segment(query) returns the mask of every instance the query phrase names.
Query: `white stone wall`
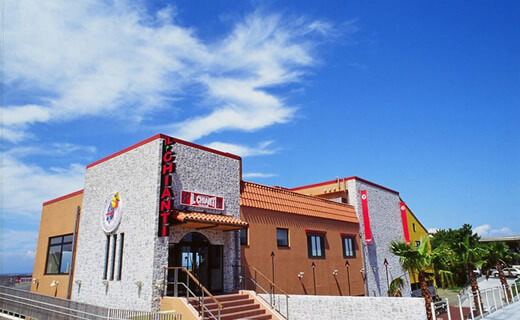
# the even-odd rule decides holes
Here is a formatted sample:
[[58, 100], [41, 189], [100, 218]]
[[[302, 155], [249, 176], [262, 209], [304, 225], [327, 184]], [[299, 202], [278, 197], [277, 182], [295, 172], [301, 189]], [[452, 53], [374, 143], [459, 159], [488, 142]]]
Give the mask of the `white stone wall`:
[[[425, 306], [423, 298], [400, 298], [378, 297], [356, 297], [334, 296], [291, 295], [290, 295], [289, 302], [289, 318], [300, 320], [357, 320], [361, 319], [366, 320], [381, 320], [385, 319], [394, 320], [427, 320]], [[280, 297], [276, 296], [275, 300], [280, 302], [280, 309], [284, 315], [286, 311], [285, 297]], [[265, 295], [265, 298], [269, 301], [269, 297]]]
[[[241, 173], [240, 160], [209, 152], [185, 145], [176, 144], [173, 149], [176, 153], [177, 170], [173, 182], [173, 189], [175, 193], [175, 208], [180, 209], [188, 209], [194, 211], [198, 209], [179, 206], [181, 190], [191, 191], [216, 196], [224, 197], [224, 211], [204, 209], [203, 211], [211, 213], [220, 213], [233, 216], [240, 219], [240, 181]], [[231, 231], [226, 232], [215, 230], [192, 230], [173, 226], [170, 230], [170, 243], [178, 243], [189, 232], [200, 232], [206, 236], [212, 245], [223, 245], [224, 278], [224, 292], [231, 292], [234, 281], [234, 270], [232, 266], [240, 264], [240, 253], [239, 238], [237, 232]]]
[[[81, 286], [75, 284], [72, 293], [72, 300], [113, 308], [158, 311], [161, 292], [154, 287], [154, 283], [164, 279], [163, 267], [168, 266], [168, 242], [176, 243], [187, 233], [194, 230], [172, 227], [169, 238], [158, 237], [159, 201], [162, 146], [163, 139], [157, 139], [87, 169], [80, 222], [74, 279], [81, 282]], [[173, 176], [173, 189], [175, 193], [175, 208], [180, 209], [188, 209], [179, 205], [181, 189], [189, 191], [224, 197], [224, 212], [205, 210], [207, 212], [222, 213], [240, 218], [240, 160], [235, 159], [176, 142], [172, 149], [176, 152], [176, 172]], [[104, 286], [102, 277], [104, 271], [106, 236], [101, 227], [100, 218], [106, 198], [113, 192], [119, 192], [121, 197], [122, 215], [121, 223], [114, 233], [118, 234], [116, 257], [119, 250], [120, 233], [125, 233], [122, 275], [122, 280], [109, 281], [108, 289]], [[207, 231], [200, 231], [207, 236], [211, 244], [224, 245], [224, 291], [231, 291], [234, 282], [232, 265], [239, 264], [240, 258], [238, 232]], [[136, 284], [137, 280], [144, 284], [140, 289]], [[115, 274], [119, 267], [116, 258]]]
[[[398, 257], [392, 254], [389, 250], [390, 241], [394, 240], [398, 241], [404, 239], [400, 210], [399, 206], [400, 202], [398, 194], [358, 180], [354, 179], [348, 181], [349, 199], [349, 203], [354, 206], [360, 223], [361, 241], [363, 249], [363, 257], [364, 269], [366, 277], [365, 283], [368, 296], [387, 296], [388, 285], [385, 267], [383, 263], [386, 257], [388, 264], [388, 281], [401, 276], [405, 283], [403, 290], [403, 296], [407, 297], [411, 296], [409, 276], [407, 271], [402, 270]], [[360, 193], [363, 189], [367, 191], [368, 208], [373, 242], [368, 245], [365, 240], [364, 225]]]
[[[74, 279], [81, 282], [81, 286], [75, 283], [72, 292], [72, 300], [108, 307], [139, 310], [150, 310], [156, 307], [153, 302], [157, 292], [152, 285], [158, 265], [164, 263], [162, 258], [157, 254], [161, 248], [167, 247], [167, 239], [157, 238], [158, 218], [159, 178], [161, 158], [161, 140], [157, 139], [92, 167], [86, 170], [84, 191], [78, 238]], [[120, 192], [122, 217], [119, 227], [115, 231], [118, 236], [118, 245], [120, 240], [119, 233], [125, 233], [121, 281], [112, 280], [106, 288], [102, 281], [104, 269], [106, 236], [101, 227], [100, 220], [105, 200], [112, 192]], [[136, 285], [136, 281], [143, 281], [142, 289]], [[119, 267], [116, 254], [116, 274]]]

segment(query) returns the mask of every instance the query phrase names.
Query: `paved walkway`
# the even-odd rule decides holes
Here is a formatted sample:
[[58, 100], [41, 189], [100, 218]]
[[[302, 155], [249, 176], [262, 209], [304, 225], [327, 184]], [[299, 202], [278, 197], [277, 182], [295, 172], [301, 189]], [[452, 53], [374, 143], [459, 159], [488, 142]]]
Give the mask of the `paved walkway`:
[[505, 320], [520, 319], [520, 302], [516, 302], [514, 303], [509, 305], [504, 307], [505, 308], [500, 309], [485, 317], [483, 318], [486, 320]]

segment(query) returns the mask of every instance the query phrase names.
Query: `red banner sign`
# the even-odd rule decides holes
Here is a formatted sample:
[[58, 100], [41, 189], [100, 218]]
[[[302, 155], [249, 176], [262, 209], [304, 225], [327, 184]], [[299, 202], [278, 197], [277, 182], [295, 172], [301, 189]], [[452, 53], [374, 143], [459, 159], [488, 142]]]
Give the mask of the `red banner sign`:
[[404, 234], [404, 237], [407, 244], [410, 244], [410, 238], [408, 224], [407, 217], [406, 206], [404, 202], [400, 202], [400, 207], [402, 222]]
[[173, 189], [173, 180], [172, 176], [176, 171], [176, 155], [172, 148], [176, 143], [172, 138], [168, 137], [163, 140], [163, 144], [161, 177], [161, 184], [159, 204], [159, 218], [158, 237], [164, 237], [169, 235], [169, 226], [168, 221], [172, 210], [174, 210], [174, 201], [175, 201]]
[[372, 237], [370, 223], [368, 207], [367, 196], [367, 191], [362, 189], [361, 194], [361, 199], [362, 207], [363, 219], [365, 234], [365, 240], [368, 244], [372, 243]]
[[181, 196], [181, 204], [183, 205], [195, 207], [205, 208], [217, 210], [224, 210], [224, 198], [220, 197], [192, 192], [186, 191], [182, 191]]

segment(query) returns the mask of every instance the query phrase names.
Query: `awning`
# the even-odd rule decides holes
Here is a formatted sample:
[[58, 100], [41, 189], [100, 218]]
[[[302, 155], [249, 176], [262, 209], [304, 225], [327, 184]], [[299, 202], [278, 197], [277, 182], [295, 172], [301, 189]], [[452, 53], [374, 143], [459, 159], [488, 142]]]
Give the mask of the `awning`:
[[248, 228], [248, 223], [229, 215], [217, 214], [198, 212], [177, 211], [173, 213], [174, 222], [174, 226], [177, 227], [187, 228], [200, 230], [201, 229], [207, 229], [227, 231]]

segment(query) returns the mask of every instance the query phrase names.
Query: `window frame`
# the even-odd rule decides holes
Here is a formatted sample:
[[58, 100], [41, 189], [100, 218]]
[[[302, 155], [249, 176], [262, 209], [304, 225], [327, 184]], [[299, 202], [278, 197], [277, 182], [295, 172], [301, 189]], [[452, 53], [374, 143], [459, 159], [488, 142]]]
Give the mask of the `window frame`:
[[[356, 237], [355, 235], [345, 234], [341, 234], [342, 244], [342, 249], [343, 257], [346, 258], [356, 258]], [[352, 254], [350, 255], [347, 254], [346, 245], [346, 240], [350, 240], [351, 242], [351, 250]]]
[[[46, 254], [45, 268], [44, 275], [66, 275], [70, 274], [70, 268], [68, 272], [60, 272], [62, 266], [63, 252], [64, 252], [63, 248], [66, 244], [71, 246], [71, 263], [73, 258], [72, 254], [74, 251], [72, 246], [74, 241], [72, 232], [71, 234], [67, 234], [50, 237], [48, 239], [47, 256]], [[49, 266], [49, 260], [50, 256], [49, 255], [52, 247], [60, 247], [59, 256], [57, 267], [58, 272], [48, 272]], [[58, 243], [51, 244], [52, 240], [60, 238], [62, 240]], [[72, 240], [64, 242], [66, 236], [67, 237], [70, 236]]]
[[[308, 257], [310, 258], [317, 259], [324, 259], [326, 258], [325, 247], [325, 237], [326, 233], [324, 232], [306, 232], [307, 240]], [[321, 239], [320, 240], [319, 247], [320, 254], [318, 255], [313, 255], [313, 239], [317, 238]], [[317, 244], [317, 243], [315, 243], [316, 248], [318, 251]]]
[[[287, 228], [276, 228], [276, 234], [277, 246], [285, 248], [290, 247], [289, 234], [289, 229]], [[286, 239], [286, 244], [280, 243], [281, 242], [280, 240], [284, 241], [283, 240], [285, 239], [279, 239], [279, 231], [285, 231]]]
[[[249, 232], [248, 228], [244, 228], [239, 230], [239, 237], [240, 245], [243, 246], [248, 246], [249, 244]], [[245, 236], [246, 237], [242, 236], [242, 232], [244, 232], [245, 230]], [[241, 241], [245, 239], [245, 242]]]

